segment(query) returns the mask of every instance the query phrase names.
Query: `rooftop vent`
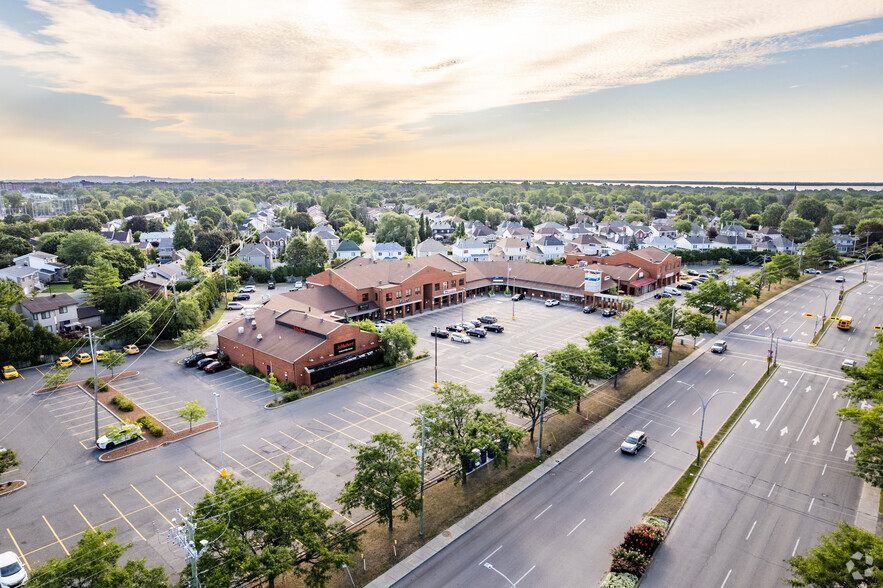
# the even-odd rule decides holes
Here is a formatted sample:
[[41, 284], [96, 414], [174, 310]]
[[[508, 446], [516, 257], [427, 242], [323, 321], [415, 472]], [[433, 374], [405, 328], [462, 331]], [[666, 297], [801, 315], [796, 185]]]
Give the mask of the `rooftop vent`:
[[244, 327], [240, 326], [239, 328], [238, 326], [238, 334], [240, 335], [244, 334]]
[[256, 321], [252, 320], [251, 322], [251, 326], [252, 330], [255, 330], [256, 328]]
[[257, 336], [256, 338], [259, 343], [262, 339], [262, 334], [257, 334]]

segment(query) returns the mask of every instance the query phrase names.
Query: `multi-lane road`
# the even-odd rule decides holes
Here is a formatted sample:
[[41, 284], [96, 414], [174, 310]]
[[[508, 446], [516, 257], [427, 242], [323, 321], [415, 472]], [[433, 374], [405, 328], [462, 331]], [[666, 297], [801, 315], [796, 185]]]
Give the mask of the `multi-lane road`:
[[[869, 274], [869, 283], [848, 295], [842, 313], [854, 316], [856, 325], [850, 334], [831, 329], [816, 347], [808, 346], [813, 334], [813, 319], [803, 313], [823, 313], [824, 293], [829, 291], [828, 312], [834, 307], [840, 285], [834, 282], [836, 274], [819, 277], [771, 302], [724, 335], [730, 349], [721, 356], [704, 353], [583, 447], [507, 503], [397, 582], [395, 586], [451, 586], [490, 587], [505, 586], [504, 574], [512, 584], [528, 586], [588, 586], [599, 582], [609, 566], [609, 553], [629, 526], [637, 523], [678, 478], [694, 457], [701, 410], [697, 389], [706, 400], [715, 392], [736, 392], [717, 396], [707, 407], [704, 438], [710, 438], [767, 367], [766, 356], [772, 335], [781, 366], [710, 461], [645, 581], [652, 586], [697, 585], [731, 586], [774, 585], [783, 574], [782, 559], [809, 546], [838, 519], [854, 520], [862, 484], [851, 473], [849, 426], [841, 423], [832, 412], [847, 403], [837, 393], [846, 381], [839, 365], [846, 356], [861, 361], [869, 348], [874, 324], [880, 324], [883, 273], [877, 264]], [[618, 447], [626, 433], [638, 428], [648, 432], [650, 444], [636, 456], [621, 455]], [[848, 289], [860, 280], [858, 268], [843, 272]]]

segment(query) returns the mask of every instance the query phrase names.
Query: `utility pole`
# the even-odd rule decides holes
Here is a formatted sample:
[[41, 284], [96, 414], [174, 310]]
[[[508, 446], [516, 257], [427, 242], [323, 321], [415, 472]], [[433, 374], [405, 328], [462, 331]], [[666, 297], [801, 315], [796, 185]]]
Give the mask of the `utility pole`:
[[90, 345], [91, 356], [93, 359], [93, 384], [94, 406], [94, 431], [96, 443], [100, 435], [98, 425], [98, 388], [97, 365], [97, 361], [95, 361], [95, 350], [91, 327], [87, 327]]
[[[197, 551], [194, 539], [196, 526], [193, 522], [193, 512], [183, 517], [181, 525], [177, 525], [175, 517], [171, 520], [173, 525], [169, 530], [169, 540], [184, 551], [186, 560], [189, 560], [191, 568], [191, 588], [201, 588], [197, 570], [197, 562], [199, 558], [205, 551], [209, 542], [203, 538], [200, 542], [202, 549]], [[176, 510], [180, 515], [180, 508]]]
[[229, 243], [225, 247], [225, 263], [222, 269], [222, 273], [224, 276], [224, 299], [225, 307], [228, 301], [227, 286], [227, 264], [229, 260]]
[[[671, 319], [670, 327], [672, 330], [672, 334], [674, 331], [673, 327], [674, 323], [676, 309], [676, 306], [673, 304]], [[672, 340], [669, 348], [669, 352], [667, 355], [667, 366], [670, 366], [670, 362], [672, 349], [674, 341]]]
[[[548, 371], [546, 359], [542, 359], [541, 362], [543, 367], [542, 376], [542, 383], [540, 400], [541, 404], [540, 411], [539, 434], [536, 458], [541, 458], [542, 441], [543, 433], [543, 426], [545, 409], [546, 389], [546, 379]], [[550, 364], [549, 365], [554, 366], [554, 364]]]
[[424, 524], [424, 499], [425, 477], [425, 414], [422, 410], [420, 413], [421, 421], [421, 443], [419, 447], [419, 456], [421, 460], [421, 473], [420, 496], [420, 509], [419, 532], [420, 537], [423, 538]]

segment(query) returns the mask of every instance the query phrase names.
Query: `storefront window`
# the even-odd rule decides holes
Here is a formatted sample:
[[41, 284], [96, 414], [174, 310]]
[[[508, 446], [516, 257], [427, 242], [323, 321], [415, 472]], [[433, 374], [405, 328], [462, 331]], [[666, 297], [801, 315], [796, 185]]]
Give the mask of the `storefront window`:
[[402, 298], [401, 291], [398, 291], [394, 294], [396, 294], [396, 299], [400, 299]]
[[414, 290], [415, 295], [419, 295], [421, 293], [421, 289], [420, 287], [416, 287]]
[[390, 292], [386, 293], [386, 301], [391, 301], [392, 299], [392, 293], [388, 293]]

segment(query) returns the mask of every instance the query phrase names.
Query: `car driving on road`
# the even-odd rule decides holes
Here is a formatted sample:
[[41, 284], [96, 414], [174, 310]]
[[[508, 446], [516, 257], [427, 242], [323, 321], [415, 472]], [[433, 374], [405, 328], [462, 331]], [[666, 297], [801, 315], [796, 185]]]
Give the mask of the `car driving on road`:
[[838, 276], [835, 280], [835, 282], [840, 283], [844, 283], [845, 281], [845, 277], [841, 275], [842, 276]]
[[727, 349], [727, 343], [723, 340], [719, 340], [714, 343], [711, 349], [712, 353], [718, 353], [723, 354]]
[[647, 441], [647, 436], [643, 431], [635, 430], [623, 441], [620, 448], [622, 453], [636, 454], [640, 449], [646, 445]]

